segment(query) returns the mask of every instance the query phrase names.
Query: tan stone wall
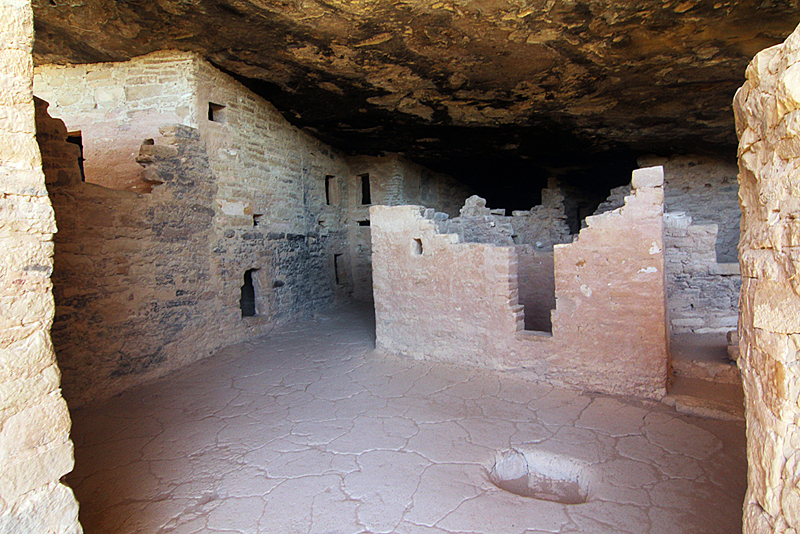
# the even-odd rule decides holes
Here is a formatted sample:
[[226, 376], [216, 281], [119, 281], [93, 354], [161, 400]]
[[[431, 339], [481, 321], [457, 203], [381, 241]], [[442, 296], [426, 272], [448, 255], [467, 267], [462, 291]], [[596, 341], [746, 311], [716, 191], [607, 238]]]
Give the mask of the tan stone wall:
[[[735, 176], [735, 166], [726, 161], [700, 156], [675, 156], [668, 158], [650, 156], [639, 159], [641, 166], [663, 165], [665, 170], [665, 253], [670, 328], [673, 333], [703, 333], [726, 332], [736, 328], [738, 317], [738, 300], [741, 284], [736, 249], [739, 237], [740, 214]], [[629, 186], [612, 189], [609, 199], [598, 207], [597, 214], [622, 205], [624, 195], [630, 192]]]
[[[274, 107], [194, 54], [173, 51], [147, 55], [121, 64], [39, 67], [35, 89], [58, 100], [54, 108], [70, 129], [81, 128], [85, 139], [114, 133], [105, 143], [138, 169], [136, 186], [125, 192], [80, 182], [76, 146], [63, 142], [68, 130], [43, 116], [40, 139], [48, 155], [47, 165], [60, 229], [56, 251], [56, 350], [65, 372], [65, 390], [70, 403], [78, 404], [107, 396], [201, 358], [218, 347], [265, 333], [278, 322], [313, 314], [344, 297], [372, 298], [369, 227], [357, 223], [368, 218], [368, 206], [361, 206], [357, 173], [371, 172], [373, 201], [435, 198], [444, 207], [464, 201], [453, 181], [396, 157], [352, 159], [355, 170], [341, 154], [287, 123]], [[245, 272], [253, 270], [257, 315], [242, 318], [240, 299]], [[118, 167], [106, 168], [107, 185], [116, 184]], [[141, 117], [140, 128], [133, 128], [123, 117]], [[117, 92], [120, 82], [143, 90]], [[103, 101], [106, 94], [119, 98]]]
[[[353, 282], [353, 296], [359, 300], [368, 301], [373, 299], [373, 285], [371, 256], [372, 252], [369, 209], [371, 205], [403, 205], [424, 204], [439, 212], [451, 215], [457, 214], [460, 207], [471, 192], [467, 187], [448, 176], [437, 173], [396, 156], [376, 157], [357, 156], [348, 158], [350, 174], [343, 199], [347, 210], [347, 221], [351, 263], [350, 270]], [[363, 204], [361, 177], [364, 173], [369, 175], [371, 204]]]
[[[209, 160], [217, 182], [214, 225], [219, 276], [219, 284], [215, 290], [225, 302], [225, 309], [234, 311], [223, 324], [228, 328], [238, 321], [238, 297], [245, 270], [259, 269], [263, 299], [269, 303], [262, 316], [246, 320], [263, 329], [276, 320], [312, 314], [353, 292], [354, 280], [349, 276], [341, 276], [339, 285], [335, 283], [334, 257], [339, 255], [340, 263], [350, 264], [345, 205], [326, 203], [325, 176], [331, 176], [338, 182], [340, 195], [348, 195], [349, 171], [346, 161], [341, 154], [288, 123], [273, 106], [203, 60], [194, 58], [197, 84], [196, 103], [199, 130], [207, 146]], [[208, 120], [208, 103], [224, 106], [221, 122]]]
[[738, 300], [741, 283], [738, 264], [718, 263], [715, 248], [719, 227], [715, 224], [693, 224], [693, 218], [683, 212], [665, 213], [665, 254], [670, 325], [672, 333], [702, 333], [727, 332], [736, 328], [738, 321]]
[[34, 109], [31, 90], [33, 21], [30, 2], [16, 0], [0, 0], [0, 100], [0, 294], [0, 459], [0, 533], [81, 533], [77, 515], [77, 504], [70, 489], [58, 482], [73, 466], [72, 444], [69, 439], [70, 417], [59, 389], [60, 375], [50, 340], [49, 330], [53, 315], [50, 275], [52, 271], [52, 235], [56, 230], [52, 209], [45, 188], [40, 157], [35, 138]]
[[551, 182], [548, 187], [542, 190], [542, 203], [528, 210], [513, 211], [510, 217], [506, 215], [506, 210], [487, 207], [484, 199], [477, 196], [470, 197], [460, 210], [458, 218], [437, 218], [441, 233], [456, 233], [462, 242], [489, 243], [500, 245], [518, 244], [531, 246], [538, 250], [552, 251], [554, 244], [566, 243], [572, 240], [564, 211], [564, 196], [556, 182]]
[[515, 370], [549, 382], [590, 390], [657, 398], [665, 394], [669, 366], [667, 344], [663, 246], [663, 176], [659, 168], [634, 172], [635, 193], [627, 198], [623, 208], [587, 219], [587, 225], [574, 243], [555, 245], [554, 256], [556, 308], [552, 315], [553, 336], [524, 331], [524, 313], [519, 303], [519, 264], [515, 247], [480, 243], [460, 243], [457, 234], [439, 234], [433, 211], [414, 206], [372, 208], [374, 280], [378, 348], [386, 351], [421, 358]]
[[738, 320], [738, 300], [741, 284], [738, 267], [737, 249], [741, 214], [738, 204], [738, 188], [736, 182], [736, 167], [732, 162], [701, 156], [675, 156], [668, 158], [641, 158], [640, 165], [661, 164], [665, 170], [665, 208], [667, 214], [665, 235], [669, 313], [672, 331], [676, 333], [694, 332], [698, 333], [725, 332], [736, 328]]
[[35, 69], [34, 90], [36, 96], [50, 103], [49, 115], [64, 120], [70, 132], [81, 131], [85, 157], [84, 167], [87, 181], [111, 188], [135, 191], [146, 191], [146, 186], [140, 182], [141, 168], [134, 160], [143, 139], [159, 137], [158, 128], [166, 124], [180, 124], [197, 127], [199, 119], [192, 88], [196, 83], [194, 56], [187, 54], [176, 55], [172, 52], [158, 52], [129, 62], [76, 65], [40, 65]]
[[164, 129], [156, 144], [143, 146], [153, 176], [163, 182], [148, 195], [119, 191], [80, 182], [76, 146], [64, 141], [67, 133], [62, 121], [47, 117], [47, 104], [40, 100], [37, 109], [37, 133], [59, 230], [55, 240], [54, 298], [57, 306], [52, 338], [64, 374], [64, 393], [73, 407], [89, 400], [103, 398], [208, 355], [215, 348], [242, 338], [241, 328], [219, 328], [220, 318], [228, 315], [221, 298], [213, 291], [214, 267], [211, 256], [214, 183], [197, 130], [179, 126]]
[[800, 134], [797, 126], [800, 115], [800, 28], [782, 44], [765, 50], [756, 56], [746, 71], [747, 80], [733, 101], [739, 138], [740, 200], [743, 218], [740, 251], [742, 286], [740, 318], [740, 368], [745, 389], [748, 451], [748, 487], [744, 508], [744, 532], [748, 534], [800, 532], [800, 435], [798, 399], [800, 395], [800, 369], [798, 357], [800, 342], [800, 265], [798, 221], [800, 217]]

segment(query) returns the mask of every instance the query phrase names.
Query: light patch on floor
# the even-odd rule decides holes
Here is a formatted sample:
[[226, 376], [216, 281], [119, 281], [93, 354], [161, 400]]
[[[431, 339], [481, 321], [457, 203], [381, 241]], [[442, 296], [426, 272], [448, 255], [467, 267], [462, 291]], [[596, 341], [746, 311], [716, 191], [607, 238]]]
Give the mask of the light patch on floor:
[[[373, 353], [374, 339], [371, 310], [343, 309], [322, 318], [282, 328], [261, 339], [226, 349], [208, 360], [159, 381], [73, 413], [77, 466], [68, 479], [80, 502], [82, 523], [87, 534], [302, 533], [306, 534], [429, 533], [531, 534], [535, 533], [724, 534], [741, 531], [741, 510], [745, 487], [744, 423], [685, 416], [662, 404], [569, 391], [519, 380], [507, 374], [392, 358]], [[518, 495], [498, 488], [488, 476], [498, 456], [511, 449], [522, 451], [528, 465], [554, 458], [581, 466], [581, 483], [588, 493], [586, 504], [565, 504]]]

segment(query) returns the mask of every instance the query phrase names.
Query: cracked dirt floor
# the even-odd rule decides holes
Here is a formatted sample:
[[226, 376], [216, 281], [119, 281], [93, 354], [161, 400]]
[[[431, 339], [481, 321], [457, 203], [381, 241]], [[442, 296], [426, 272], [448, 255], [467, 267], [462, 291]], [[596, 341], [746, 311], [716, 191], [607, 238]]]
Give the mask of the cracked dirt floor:
[[[741, 532], [741, 508], [745, 487], [744, 423], [683, 416], [664, 404], [575, 392], [527, 382], [495, 372], [398, 359], [373, 353], [374, 333], [369, 310], [347, 308], [320, 318], [276, 329], [270, 336], [219, 351], [216, 356], [154, 383], [73, 412], [76, 470], [66, 478], [81, 503], [81, 520], [87, 534], [294, 533], [325, 534], [388, 533], [426, 534], [431, 533], [532, 533], [729, 534]], [[498, 452], [513, 447], [588, 466], [584, 479], [589, 493], [586, 504], [567, 505], [514, 495], [495, 487], [486, 476]]]

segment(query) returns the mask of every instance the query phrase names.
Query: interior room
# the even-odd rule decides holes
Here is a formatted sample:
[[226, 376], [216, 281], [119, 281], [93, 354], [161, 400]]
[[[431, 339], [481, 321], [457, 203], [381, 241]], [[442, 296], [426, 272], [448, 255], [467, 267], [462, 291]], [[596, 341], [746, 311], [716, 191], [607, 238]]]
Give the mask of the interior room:
[[798, 149], [800, 8], [790, 2], [704, 2], [402, 1], [353, 2], [216, 0], [140, 2], [0, 0], [0, 179], [4, 188], [0, 203], [0, 533], [279, 533], [768, 533], [800, 530], [797, 345], [800, 290], [797, 274]]

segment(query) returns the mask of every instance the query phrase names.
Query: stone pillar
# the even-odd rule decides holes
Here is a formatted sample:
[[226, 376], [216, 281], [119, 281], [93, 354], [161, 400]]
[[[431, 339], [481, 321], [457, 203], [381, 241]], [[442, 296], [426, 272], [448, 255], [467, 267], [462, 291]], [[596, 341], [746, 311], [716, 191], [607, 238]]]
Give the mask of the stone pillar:
[[800, 420], [800, 360], [797, 355], [800, 348], [800, 27], [783, 44], [764, 50], [756, 56], [746, 71], [747, 81], [737, 93], [734, 103], [739, 140], [740, 198], [743, 219], [739, 249], [742, 284], [740, 303], [740, 365], [746, 397], [748, 461], [748, 488], [744, 505], [744, 533], [800, 533]]
[[32, 61], [33, 18], [30, 0], [0, 0], [0, 348], [0, 533], [81, 533], [77, 515], [77, 504], [71, 491], [58, 480], [73, 467], [72, 443], [69, 439], [70, 417], [59, 389], [60, 377], [49, 334], [54, 312], [50, 278], [53, 262], [52, 236], [56, 229], [52, 210], [45, 186], [40, 154], [35, 135], [32, 87], [33, 66]]

